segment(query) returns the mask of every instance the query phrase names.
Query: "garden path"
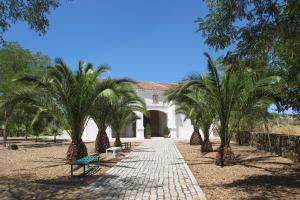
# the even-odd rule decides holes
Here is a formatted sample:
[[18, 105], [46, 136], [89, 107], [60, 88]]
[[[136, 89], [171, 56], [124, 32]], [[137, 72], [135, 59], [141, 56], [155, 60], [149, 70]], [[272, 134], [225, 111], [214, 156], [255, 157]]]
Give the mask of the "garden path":
[[135, 149], [109, 171], [95, 182], [91, 187], [97, 194], [96, 198], [99, 199], [176, 199], [205, 199], [205, 197], [195, 178], [188, 167], [174, 143], [172, 139], [162, 139], [155, 139], [145, 140], [140, 146]]

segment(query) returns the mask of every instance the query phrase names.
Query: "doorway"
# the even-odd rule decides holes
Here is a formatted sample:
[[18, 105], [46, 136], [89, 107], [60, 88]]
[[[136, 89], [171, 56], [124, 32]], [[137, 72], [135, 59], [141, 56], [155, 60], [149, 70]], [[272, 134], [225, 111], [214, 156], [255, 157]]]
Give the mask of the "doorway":
[[151, 136], [154, 137], [163, 137], [164, 135], [163, 131], [164, 129], [167, 125], [167, 114], [166, 114], [163, 112], [155, 110], [150, 110], [149, 112], [149, 116], [144, 116], [144, 126], [145, 128], [147, 124], [150, 124], [151, 130]]

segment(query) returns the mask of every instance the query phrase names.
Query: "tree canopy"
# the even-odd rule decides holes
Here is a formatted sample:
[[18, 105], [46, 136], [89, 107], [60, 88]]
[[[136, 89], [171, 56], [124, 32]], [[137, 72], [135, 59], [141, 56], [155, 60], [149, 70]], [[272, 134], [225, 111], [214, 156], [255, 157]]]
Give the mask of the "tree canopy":
[[20, 89], [23, 88], [23, 85], [15, 81], [18, 77], [28, 73], [35, 74], [43, 74], [45, 71], [47, 66], [50, 65], [50, 58], [40, 52], [36, 53], [33, 53], [26, 49], [25, 49], [15, 42], [5, 42], [3, 46], [0, 49], [0, 123], [1, 127], [4, 131], [3, 135], [6, 137], [6, 132], [10, 135], [17, 135], [21, 134], [27, 136], [30, 128], [31, 120], [35, 112], [29, 105], [25, 104], [14, 106], [13, 110], [12, 106], [3, 106], [1, 105], [4, 100], [8, 98], [11, 94]]
[[19, 21], [26, 22], [30, 28], [34, 30], [40, 34], [45, 34], [49, 25], [49, 21], [47, 17], [51, 10], [57, 8], [60, 4], [60, 0], [29, 0], [31, 1], [25, 0], [0, 0], [0, 13], [1, 11], [0, 20], [0, 41], [3, 42], [3, 33], [9, 29], [11, 25]]
[[0, 51], [0, 94], [4, 94], [12, 90], [16, 87], [16, 83], [12, 83], [12, 80], [18, 76], [18, 75], [34, 71], [41, 71], [45, 69], [45, 67], [49, 66], [51, 61], [50, 57], [43, 54], [41, 52], [33, 53], [28, 50], [24, 48], [19, 44], [15, 42], [5, 42]]
[[284, 109], [291, 107], [296, 111], [300, 112], [300, 88], [300, 69], [299, 65], [300, 61], [300, 1], [296, 0], [285, 0], [281, 1], [273, 0], [221, 0], [217, 1], [211, 0], [205, 0], [210, 12], [204, 17], [196, 20], [199, 26], [198, 31], [202, 33], [205, 38], [205, 42], [210, 46], [215, 48], [216, 50], [230, 48], [234, 50], [229, 51], [225, 58], [225, 62], [229, 62], [238, 66], [243, 66], [247, 68], [268, 68], [278, 73], [283, 77], [281, 87], [277, 88], [279, 93], [282, 93], [282, 104]]

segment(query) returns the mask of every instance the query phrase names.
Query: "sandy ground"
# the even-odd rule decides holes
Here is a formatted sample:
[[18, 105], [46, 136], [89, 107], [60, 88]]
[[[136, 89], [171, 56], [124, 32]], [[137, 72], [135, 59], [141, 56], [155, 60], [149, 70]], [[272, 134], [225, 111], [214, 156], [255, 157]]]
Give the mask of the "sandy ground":
[[[19, 150], [0, 149], [0, 199], [71, 199], [84, 198], [82, 199], [95, 198], [93, 192], [83, 187], [88, 185], [93, 182], [125, 156], [128, 152], [122, 152], [122, 154], [115, 159], [112, 159], [110, 153], [107, 158], [105, 154], [101, 154], [101, 168], [92, 174], [82, 178], [70, 178], [70, 165], [65, 163], [66, 154], [69, 143], [61, 141], [55, 144], [52, 142], [40, 142], [36, 143], [32, 141], [12, 141], [19, 145]], [[89, 154], [94, 152], [94, 143], [86, 143]], [[137, 143], [133, 143], [133, 148], [139, 144]], [[80, 174], [82, 168], [77, 170]], [[54, 185], [60, 185], [58, 187]]]
[[[248, 199], [255, 200], [253, 199], [269, 200], [273, 199], [288, 200], [293, 200], [300, 199], [300, 166], [293, 164], [291, 160], [264, 152], [258, 151], [253, 148], [246, 146], [239, 146], [235, 144], [232, 144], [233, 151], [237, 157], [237, 165], [225, 167], [222, 168], [214, 164], [216, 152], [204, 154], [200, 153], [200, 146], [190, 146], [188, 141], [183, 141], [175, 143], [183, 156], [204, 192], [208, 200]], [[218, 146], [218, 142], [214, 142], [214, 149], [216, 150]]]

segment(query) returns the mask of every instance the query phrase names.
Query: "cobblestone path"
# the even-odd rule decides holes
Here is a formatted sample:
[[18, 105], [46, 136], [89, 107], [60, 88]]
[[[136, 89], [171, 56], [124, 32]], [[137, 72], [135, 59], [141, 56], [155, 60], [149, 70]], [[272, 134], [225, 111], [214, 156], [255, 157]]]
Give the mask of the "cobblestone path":
[[134, 150], [126, 157], [103, 176], [94, 183], [91, 187], [97, 194], [96, 199], [130, 199], [134, 200], [139, 199], [205, 199], [204, 195], [195, 179], [175, 145], [171, 139], [152, 139], [150, 140], [145, 140], [139, 147]]

